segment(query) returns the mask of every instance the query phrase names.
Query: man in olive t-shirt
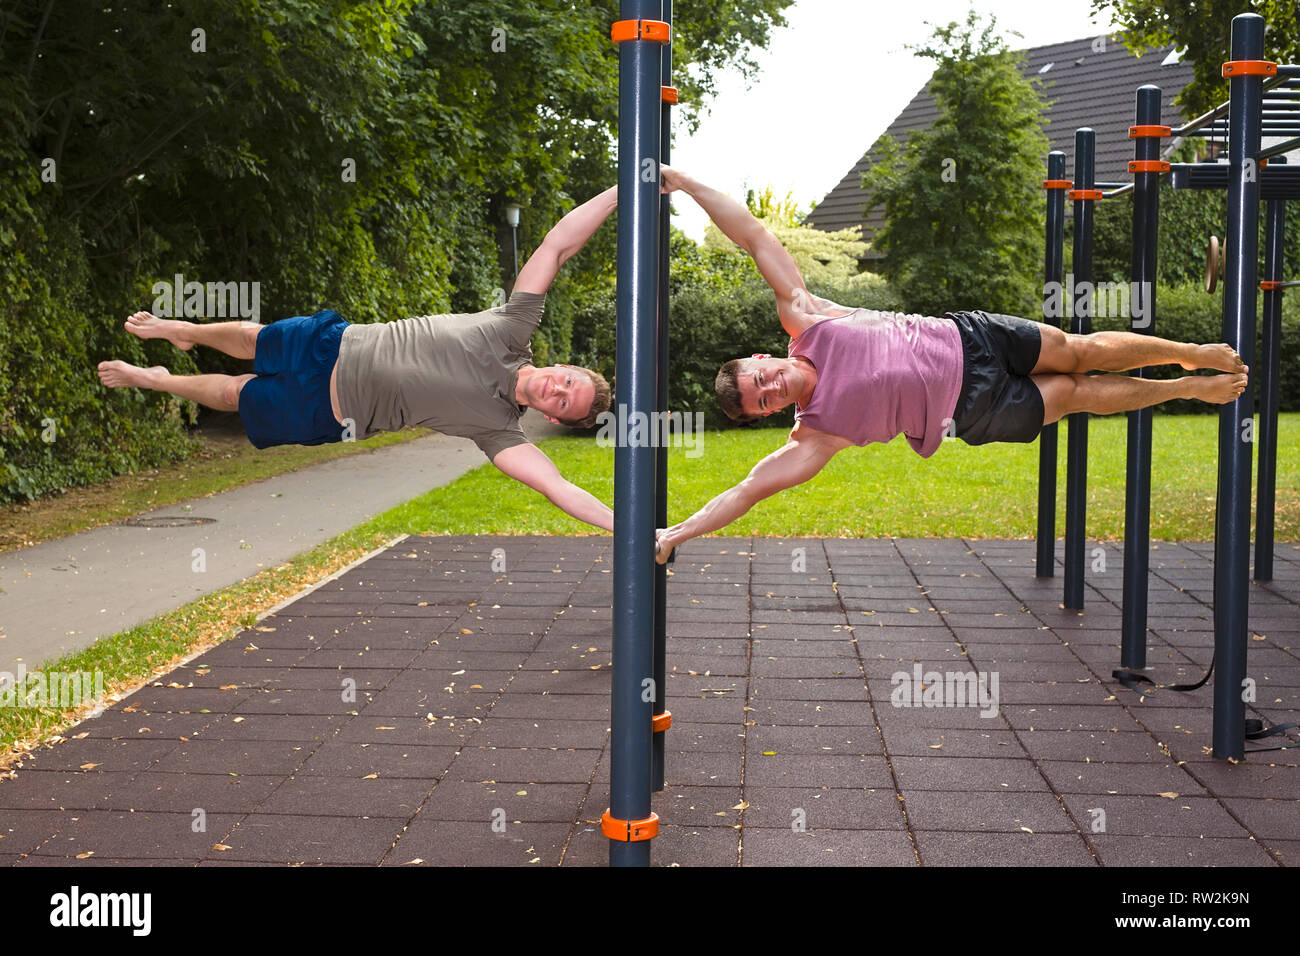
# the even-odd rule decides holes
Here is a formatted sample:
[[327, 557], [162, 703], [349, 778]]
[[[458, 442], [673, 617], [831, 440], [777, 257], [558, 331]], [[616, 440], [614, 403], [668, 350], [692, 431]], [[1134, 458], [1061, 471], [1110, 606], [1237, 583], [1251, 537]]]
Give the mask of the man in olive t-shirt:
[[127, 319], [126, 329], [141, 338], [166, 338], [183, 350], [201, 343], [254, 362], [254, 374], [175, 376], [162, 367], [140, 368], [118, 360], [99, 363], [99, 377], [109, 387], [138, 387], [166, 391], [219, 410], [238, 411], [256, 447], [288, 443], [315, 444], [417, 424], [472, 439], [499, 470], [533, 488], [574, 518], [613, 531], [613, 513], [603, 502], [564, 479], [547, 456], [526, 439], [517, 421], [527, 406], [538, 409], [552, 422], [590, 427], [610, 405], [609, 386], [597, 372], [566, 365], [537, 368], [531, 364], [530, 338], [541, 318], [545, 296], [561, 265], [579, 251], [617, 206], [617, 187], [612, 187], [562, 217], [516, 277], [512, 296], [504, 307], [473, 314], [424, 316], [374, 325], [350, 324], [331, 310], [263, 325], [248, 322], [194, 323], [137, 313]]
[[342, 334], [337, 367], [337, 396], [344, 423], [353, 422], [358, 440], [382, 431], [393, 431], [415, 424], [473, 440], [490, 460], [505, 449], [528, 442], [518, 422], [524, 407], [514, 399], [520, 369], [531, 360], [530, 339], [542, 316], [545, 294], [515, 292], [505, 307], [472, 314], [422, 316], [395, 322], [349, 326]]

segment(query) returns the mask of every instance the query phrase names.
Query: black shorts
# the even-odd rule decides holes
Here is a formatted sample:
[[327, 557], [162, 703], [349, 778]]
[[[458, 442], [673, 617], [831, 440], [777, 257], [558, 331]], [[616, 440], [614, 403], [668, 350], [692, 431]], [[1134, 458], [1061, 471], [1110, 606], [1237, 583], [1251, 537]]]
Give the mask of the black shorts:
[[955, 322], [960, 332], [964, 356], [962, 389], [953, 415], [954, 435], [972, 446], [997, 441], [1031, 443], [1041, 431], [1046, 412], [1040, 391], [1029, 376], [1037, 361], [1041, 350], [1039, 323], [1013, 316], [973, 311], [948, 313], [943, 316]]

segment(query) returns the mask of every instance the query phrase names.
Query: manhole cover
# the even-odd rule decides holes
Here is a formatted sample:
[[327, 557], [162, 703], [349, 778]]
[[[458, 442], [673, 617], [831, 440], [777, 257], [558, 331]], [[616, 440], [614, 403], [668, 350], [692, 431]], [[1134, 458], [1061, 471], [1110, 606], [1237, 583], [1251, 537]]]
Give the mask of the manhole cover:
[[129, 526], [150, 528], [171, 527], [177, 527], [215, 523], [217, 519], [203, 517], [181, 516], [158, 516], [154, 517], [137, 517], [126, 519], [121, 523]]

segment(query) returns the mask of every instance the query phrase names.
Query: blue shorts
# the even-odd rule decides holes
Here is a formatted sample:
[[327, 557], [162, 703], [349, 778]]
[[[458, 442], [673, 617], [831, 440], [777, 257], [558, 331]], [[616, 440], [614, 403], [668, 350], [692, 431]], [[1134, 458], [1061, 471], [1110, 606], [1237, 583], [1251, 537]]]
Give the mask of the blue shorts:
[[342, 440], [344, 428], [333, 416], [330, 398], [330, 377], [338, 358], [341, 336], [349, 323], [334, 311], [325, 310], [308, 317], [296, 317], [279, 320], [262, 328], [257, 335], [254, 362], [255, 378], [248, 380], [240, 391], [238, 411], [251, 443], [259, 449], [281, 444], [314, 445]]

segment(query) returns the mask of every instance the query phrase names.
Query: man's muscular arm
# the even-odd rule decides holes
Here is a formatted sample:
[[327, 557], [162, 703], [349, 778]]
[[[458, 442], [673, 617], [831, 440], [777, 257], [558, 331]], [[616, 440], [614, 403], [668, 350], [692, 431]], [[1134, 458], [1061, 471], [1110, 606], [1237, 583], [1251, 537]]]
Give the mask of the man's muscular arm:
[[741, 517], [758, 502], [780, 491], [809, 480], [819, 472], [835, 453], [851, 443], [837, 436], [796, 425], [786, 445], [762, 459], [742, 482], [717, 496], [687, 520], [660, 532], [657, 543], [656, 561], [664, 563], [674, 547], [690, 539], [722, 528]]
[[565, 479], [547, 455], [531, 443], [522, 443], [502, 450], [492, 459], [492, 463], [505, 474], [533, 488], [566, 513], [577, 519], [612, 532], [613, 528], [613, 511], [594, 496]]
[[617, 206], [617, 186], [613, 186], [574, 209], [553, 226], [541, 244], [518, 274], [513, 289], [520, 292], [543, 293], [548, 291], [560, 268], [566, 261], [582, 249]]
[[706, 212], [724, 234], [751, 255], [760, 272], [775, 294], [779, 318], [787, 334], [794, 337], [814, 321], [812, 299], [796, 263], [777, 238], [765, 228], [744, 205], [682, 172], [663, 165], [661, 171], [665, 191], [682, 190], [691, 196]]

